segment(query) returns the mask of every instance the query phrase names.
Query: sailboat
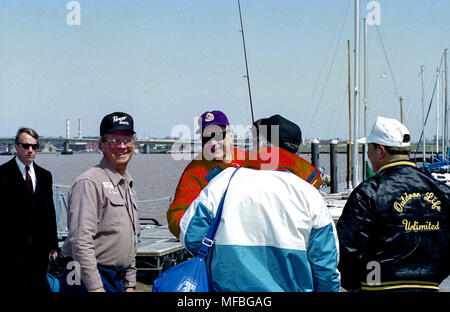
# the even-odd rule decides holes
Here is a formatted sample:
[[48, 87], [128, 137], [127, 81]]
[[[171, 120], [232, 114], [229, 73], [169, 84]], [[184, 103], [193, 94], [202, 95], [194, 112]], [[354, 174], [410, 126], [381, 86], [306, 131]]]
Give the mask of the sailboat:
[[[435, 91], [439, 89], [439, 79], [442, 63], [444, 60], [444, 65], [443, 90], [444, 94], [443, 109], [442, 146], [442, 157], [439, 153], [439, 132], [436, 133], [436, 148], [435, 157], [433, 158], [434, 162], [430, 163], [426, 163], [426, 156], [423, 157], [423, 167], [429, 172], [438, 180], [450, 185], [450, 149], [448, 146], [448, 91], [447, 84], [448, 80], [447, 71], [447, 49], [445, 49], [441, 59], [441, 63], [437, 71], [436, 79], [426, 118], [424, 118], [422, 133], [417, 146], [416, 153], [417, 155], [418, 148], [424, 135], [425, 126], [428, 120], [429, 114], [435, 96], [436, 94], [436, 111], [438, 115], [440, 108], [438, 104], [439, 100], [439, 92]], [[438, 127], [438, 118], [437, 116], [436, 124]], [[425, 145], [424, 147], [424, 156], [425, 154]], [[423, 66], [422, 71], [423, 73]]]

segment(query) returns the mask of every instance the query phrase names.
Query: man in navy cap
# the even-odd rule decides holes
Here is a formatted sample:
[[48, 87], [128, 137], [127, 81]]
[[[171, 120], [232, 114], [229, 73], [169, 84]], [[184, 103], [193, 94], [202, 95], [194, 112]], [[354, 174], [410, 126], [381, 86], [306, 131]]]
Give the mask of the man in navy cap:
[[[89, 169], [76, 179], [69, 193], [69, 202], [68, 221], [69, 235], [64, 244], [62, 250], [63, 256], [73, 258], [73, 271], [66, 271], [61, 284], [61, 291], [67, 291], [114, 292], [133, 291], [136, 285], [136, 266], [135, 262], [137, 238], [140, 232], [136, 193], [133, 187], [133, 180], [127, 170], [127, 165], [133, 155], [134, 149], [134, 127], [132, 117], [126, 113], [117, 112], [104, 116], [100, 126], [100, 137], [99, 147], [104, 156], [99, 165]], [[74, 274], [78, 267], [82, 276]]]
[[240, 166], [247, 156], [246, 152], [240, 149], [231, 146], [232, 139], [232, 135], [229, 122], [227, 116], [222, 112], [218, 110], [204, 112], [199, 119], [200, 132], [202, 136], [202, 152], [191, 161], [185, 169], [181, 177], [177, 186], [174, 198], [167, 212], [167, 217], [170, 231], [178, 238], [180, 231], [179, 223], [185, 212], [190, 205], [197, 197], [201, 191], [208, 183], [207, 174], [215, 168], [219, 166], [223, 169], [231, 166], [235, 167]]
[[306, 181], [319, 190], [323, 183], [320, 170], [304, 159], [296, 155], [303, 139], [300, 127], [296, 124], [278, 114], [270, 117], [257, 120], [254, 125], [256, 131], [257, 145], [258, 149], [250, 154], [247, 161], [242, 165], [247, 168], [269, 170], [278, 170], [289, 171]]

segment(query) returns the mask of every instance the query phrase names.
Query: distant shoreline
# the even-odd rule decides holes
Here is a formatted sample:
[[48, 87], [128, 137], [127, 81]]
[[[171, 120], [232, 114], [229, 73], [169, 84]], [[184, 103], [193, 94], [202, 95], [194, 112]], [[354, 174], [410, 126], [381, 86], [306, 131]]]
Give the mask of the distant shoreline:
[[[74, 154], [101, 154], [101, 152], [97, 151], [87, 151], [89, 152], [81, 151], [83, 152], [77, 151], [73, 151], [73, 153], [71, 154], [67, 154], [67, 156]], [[169, 150], [160, 150], [162, 151], [154, 152], [156, 151], [151, 151], [148, 153], [144, 153], [140, 152], [139, 154], [166, 154], [170, 155], [172, 153], [168, 153]], [[322, 147], [321, 145], [319, 153], [322, 154], [329, 154], [330, 152], [329, 147], [326, 146]], [[299, 149], [301, 150], [297, 153], [300, 155], [309, 154], [311, 154], [311, 149], [309, 148]], [[37, 154], [57, 154], [64, 155], [61, 151], [56, 152], [50, 152], [38, 151]], [[5, 152], [1, 152], [0, 156], [12, 156], [16, 155], [15, 153]], [[337, 154], [346, 154], [347, 152], [346, 150], [340, 149], [338, 148]], [[425, 155], [432, 155], [436, 153], [427, 151]], [[359, 154], [363, 154], [362, 147], [359, 151]], [[416, 152], [415, 151], [411, 151], [411, 155], [412, 155]], [[417, 152], [421, 155], [423, 155], [421, 151]], [[198, 154], [196, 153], [190, 153], [193, 154]]]

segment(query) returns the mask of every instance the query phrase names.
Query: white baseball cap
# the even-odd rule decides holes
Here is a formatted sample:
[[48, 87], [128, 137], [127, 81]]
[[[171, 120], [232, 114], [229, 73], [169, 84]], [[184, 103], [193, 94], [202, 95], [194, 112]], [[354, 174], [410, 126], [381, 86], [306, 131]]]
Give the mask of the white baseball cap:
[[410, 133], [408, 129], [401, 123], [395, 119], [378, 116], [369, 136], [361, 138], [356, 141], [363, 144], [374, 143], [385, 146], [394, 147], [405, 147], [410, 146]]

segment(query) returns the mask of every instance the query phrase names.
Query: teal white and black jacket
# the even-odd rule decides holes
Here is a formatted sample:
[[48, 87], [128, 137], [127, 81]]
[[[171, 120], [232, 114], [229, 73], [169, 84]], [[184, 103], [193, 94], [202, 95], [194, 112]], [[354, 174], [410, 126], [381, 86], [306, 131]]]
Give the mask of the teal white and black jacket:
[[[320, 291], [332, 292], [339, 291], [340, 277], [337, 269], [338, 259], [338, 242], [335, 227], [321, 194], [312, 186], [292, 173], [284, 171], [269, 171], [241, 168], [232, 179], [224, 203], [221, 221], [216, 234], [213, 247], [209, 254], [211, 280], [214, 291], [258, 292], [301, 291], [305, 292]], [[234, 168], [228, 168], [211, 180], [208, 185], [191, 205], [180, 222], [181, 233], [180, 240], [191, 253], [195, 256], [216, 213], [218, 206]]]

